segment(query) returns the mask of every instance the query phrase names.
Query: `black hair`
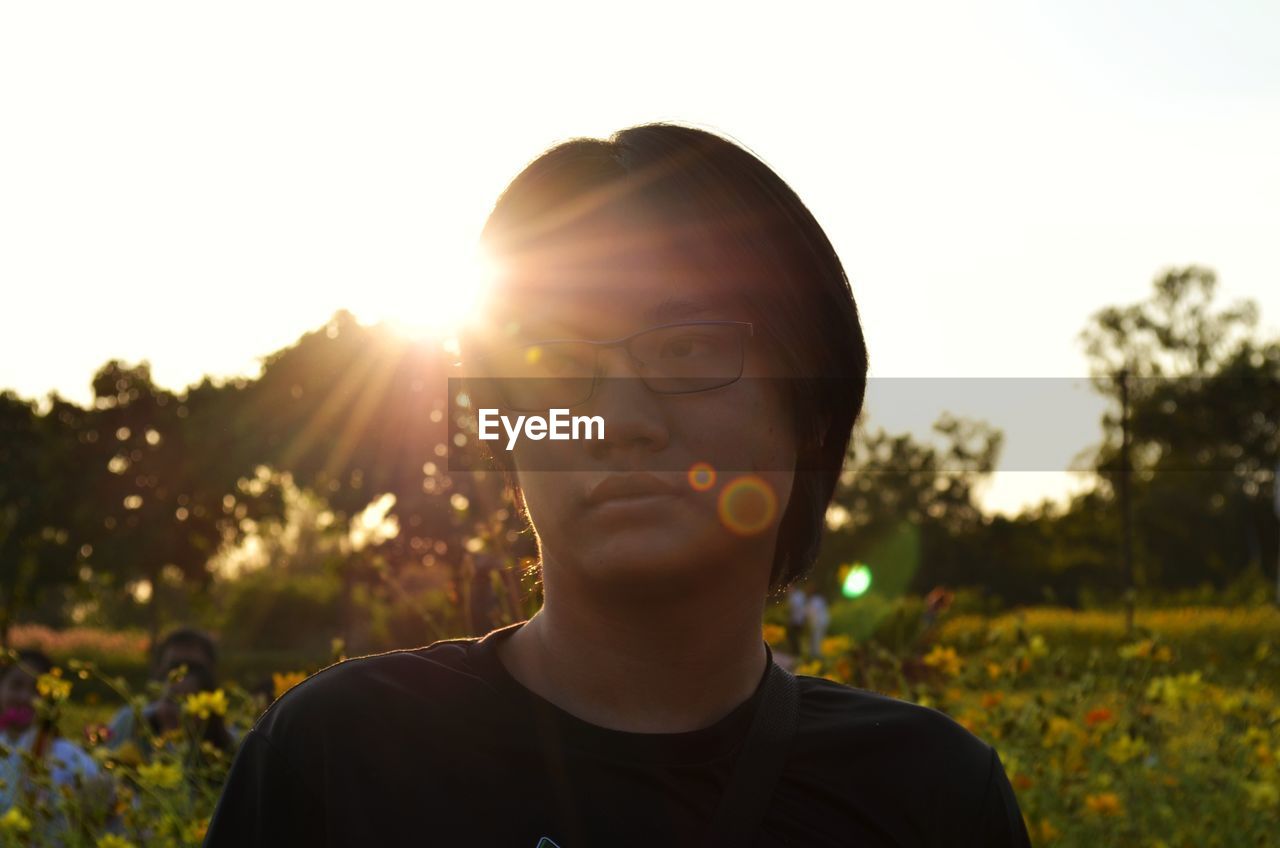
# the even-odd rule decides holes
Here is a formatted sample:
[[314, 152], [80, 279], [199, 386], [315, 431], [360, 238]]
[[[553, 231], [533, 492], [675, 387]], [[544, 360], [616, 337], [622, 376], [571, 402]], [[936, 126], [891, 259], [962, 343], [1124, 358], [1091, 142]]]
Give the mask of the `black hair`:
[[[851, 434], [864, 404], [868, 355], [855, 301], [840, 259], [816, 219], [792, 189], [757, 156], [732, 141], [703, 130], [662, 122], [623, 129], [607, 139], [577, 138], [551, 148], [526, 167], [498, 198], [481, 238], [498, 265], [522, 269], [517, 282], [499, 277], [494, 285], [528, 291], [543, 283], [561, 287], [571, 278], [562, 267], [544, 268], [544, 258], [565, 255], [556, 247], [572, 244], [577, 265], [602, 267], [633, 266], [657, 259], [723, 283], [726, 293], [742, 301], [762, 329], [764, 339], [784, 367], [798, 453], [796, 477], [788, 507], [781, 520], [769, 588], [777, 592], [807, 574], [817, 556], [829, 503], [839, 478]], [[510, 479], [512, 470], [493, 455]]]
[[208, 659], [209, 671], [212, 672], [217, 663], [217, 652], [216, 645], [212, 637], [202, 630], [193, 627], [184, 626], [175, 629], [167, 633], [155, 646], [152, 653], [153, 666], [162, 677], [168, 670], [158, 668], [161, 659], [168, 648], [174, 646], [184, 646], [196, 648], [204, 652]]

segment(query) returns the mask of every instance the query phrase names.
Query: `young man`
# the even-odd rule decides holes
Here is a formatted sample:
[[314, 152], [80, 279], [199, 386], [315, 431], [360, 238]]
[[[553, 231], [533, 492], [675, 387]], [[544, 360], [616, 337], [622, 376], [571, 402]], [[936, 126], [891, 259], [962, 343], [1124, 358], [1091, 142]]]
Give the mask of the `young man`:
[[877, 846], [1027, 846], [1029, 840], [996, 752], [939, 712], [812, 677], [791, 678], [775, 667], [760, 630], [766, 598], [805, 575], [816, 554], [825, 514], [865, 392], [867, 357], [855, 303], [839, 259], [811, 214], [783, 181], [749, 152], [715, 135], [677, 126], [651, 125], [558, 146], [527, 167], [499, 198], [483, 237], [501, 271], [482, 330], [466, 338], [473, 401], [516, 413], [561, 408], [603, 420], [603, 439], [525, 438], [491, 452], [512, 477], [539, 544], [545, 604], [532, 618], [485, 635], [340, 663], [304, 682], [274, 705], [245, 739], [210, 829], [206, 845], [486, 845], [573, 848], [640, 845]]

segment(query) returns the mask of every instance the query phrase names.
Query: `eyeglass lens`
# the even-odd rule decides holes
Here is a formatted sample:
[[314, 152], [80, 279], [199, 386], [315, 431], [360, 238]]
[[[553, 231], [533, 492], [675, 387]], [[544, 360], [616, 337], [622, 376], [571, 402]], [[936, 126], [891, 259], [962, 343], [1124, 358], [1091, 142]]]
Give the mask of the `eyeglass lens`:
[[[660, 327], [637, 334], [622, 344], [630, 354], [637, 371], [650, 390], [664, 395], [705, 391], [732, 383], [741, 376], [748, 324], [727, 322], [685, 324]], [[531, 344], [496, 356], [490, 373], [498, 379], [504, 400], [512, 410], [538, 410], [579, 405], [590, 398], [599, 372], [599, 352], [605, 345], [582, 341], [556, 341]]]

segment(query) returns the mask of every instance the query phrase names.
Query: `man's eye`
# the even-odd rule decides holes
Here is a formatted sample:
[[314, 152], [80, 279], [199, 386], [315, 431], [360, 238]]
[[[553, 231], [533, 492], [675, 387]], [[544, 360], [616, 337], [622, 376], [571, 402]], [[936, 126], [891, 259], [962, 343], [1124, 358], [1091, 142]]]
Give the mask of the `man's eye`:
[[668, 340], [663, 345], [660, 351], [661, 358], [674, 359], [700, 357], [708, 355], [714, 352], [714, 345], [711, 339], [700, 336], [685, 336]]

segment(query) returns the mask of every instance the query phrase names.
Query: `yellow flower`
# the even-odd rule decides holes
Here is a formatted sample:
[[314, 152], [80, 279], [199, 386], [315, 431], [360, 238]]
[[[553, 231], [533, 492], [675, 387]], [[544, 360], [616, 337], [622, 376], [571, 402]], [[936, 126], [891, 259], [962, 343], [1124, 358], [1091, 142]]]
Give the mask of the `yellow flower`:
[[1238, 693], [1222, 693], [1221, 690], [1215, 690], [1215, 699], [1221, 712], [1226, 713], [1233, 713], [1241, 709], [1244, 705], [1246, 700], [1244, 696]]
[[1086, 808], [1091, 812], [1106, 816], [1119, 816], [1123, 814], [1123, 809], [1119, 798], [1115, 793], [1105, 792], [1103, 793], [1086, 795], [1085, 800]]
[[173, 789], [182, 783], [183, 775], [181, 766], [175, 763], [158, 762], [140, 765], [137, 769], [137, 774], [142, 783], [162, 789]]
[[820, 660], [812, 660], [798, 665], [795, 670], [795, 674], [800, 675], [815, 675], [821, 670], [822, 664]]
[[1255, 781], [1244, 781], [1243, 786], [1248, 797], [1248, 805], [1251, 809], [1260, 810], [1266, 810], [1280, 807], [1280, 789], [1275, 782]]
[[993, 662], [988, 662], [986, 666], [986, 670], [989, 677], [992, 681], [996, 680], [1001, 676], [1002, 670], [1000, 666]]
[[954, 648], [937, 645], [923, 659], [924, 664], [940, 671], [947, 676], [954, 676], [960, 673], [964, 661], [958, 656]]
[[[771, 647], [777, 647], [785, 641], [786, 635], [786, 631], [784, 627], [776, 624], [763, 624], [763, 638]], [[281, 694], [278, 690], [277, 697]]]
[[1042, 842], [1050, 842], [1060, 837], [1061, 833], [1057, 828], [1052, 825], [1048, 818], [1042, 818], [1039, 825], [1039, 837]]
[[72, 686], [71, 682], [61, 678], [61, 670], [56, 668], [50, 673], [40, 675], [37, 680], [37, 692], [39, 696], [49, 702], [56, 703], [66, 700], [70, 693]]
[[851, 645], [849, 637], [841, 635], [824, 638], [821, 644], [821, 652], [824, 657], [834, 657], [845, 653], [849, 650]]
[[142, 754], [133, 740], [126, 740], [112, 755], [112, 759], [122, 764], [129, 766], [138, 766], [142, 761]]
[[272, 677], [274, 686], [274, 697], [278, 699], [286, 693], [286, 692], [306, 679], [307, 675], [305, 672], [290, 672], [288, 673], [273, 673]]
[[1029, 653], [1031, 657], [1036, 658], [1047, 656], [1049, 652], [1047, 644], [1043, 636], [1038, 634], [1033, 636], [1029, 644]]
[[1118, 652], [1122, 659], [1145, 659], [1150, 656], [1154, 646], [1153, 640], [1145, 639], [1144, 640], [1120, 647]]
[[205, 838], [210, 820], [207, 818], [203, 818], [189, 823], [184, 833], [184, 840], [189, 843], [202, 843]]
[[135, 848], [134, 844], [126, 839], [115, 834], [107, 834], [100, 837], [95, 844], [97, 848]]
[[32, 822], [16, 807], [12, 807], [2, 816], [0, 816], [0, 833], [8, 833], [25, 834], [30, 832], [32, 828]]
[[1150, 700], [1175, 706], [1186, 702], [1192, 694], [1200, 690], [1202, 686], [1200, 671], [1174, 676], [1161, 676], [1151, 681], [1146, 690], [1146, 697]]
[[1118, 765], [1122, 765], [1127, 762], [1146, 753], [1148, 749], [1145, 741], [1125, 734], [1116, 739], [1107, 749], [1107, 756]]
[[201, 720], [207, 720], [212, 715], [225, 716], [228, 705], [226, 696], [222, 688], [211, 692], [198, 692], [187, 696], [182, 709], [186, 714], [198, 716]]
[[1051, 748], [1064, 742], [1079, 742], [1085, 734], [1073, 721], [1061, 716], [1050, 716], [1041, 744], [1046, 748]]

